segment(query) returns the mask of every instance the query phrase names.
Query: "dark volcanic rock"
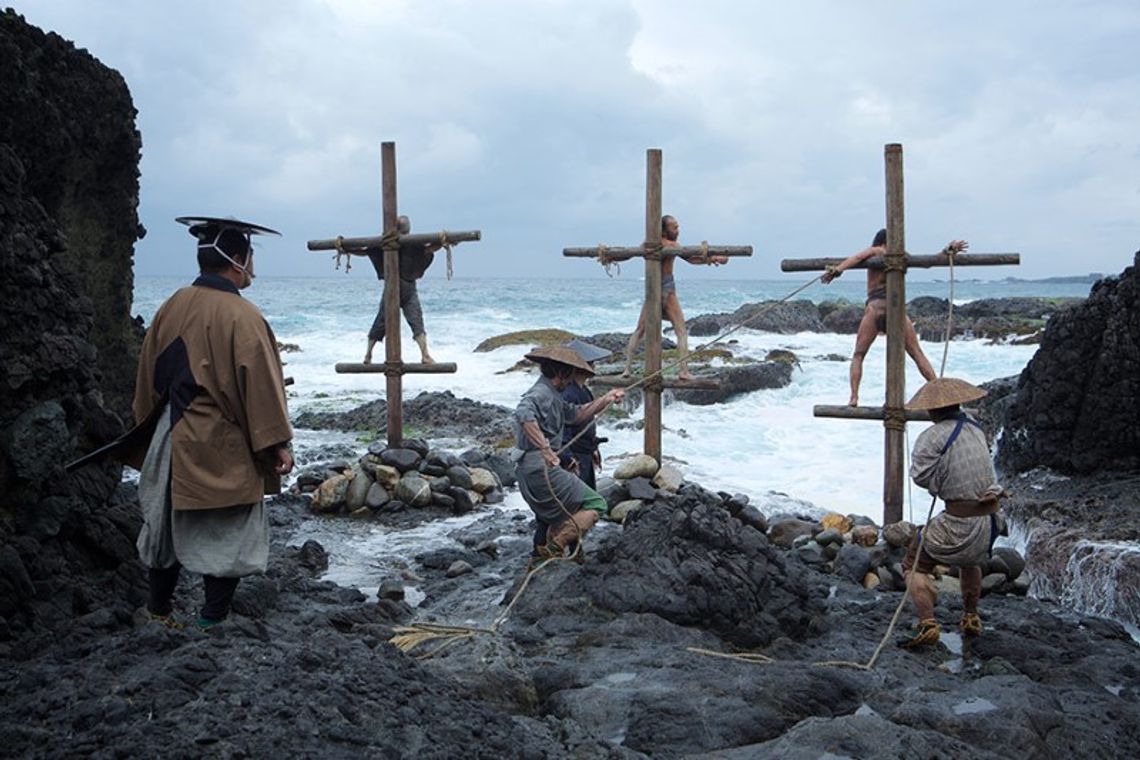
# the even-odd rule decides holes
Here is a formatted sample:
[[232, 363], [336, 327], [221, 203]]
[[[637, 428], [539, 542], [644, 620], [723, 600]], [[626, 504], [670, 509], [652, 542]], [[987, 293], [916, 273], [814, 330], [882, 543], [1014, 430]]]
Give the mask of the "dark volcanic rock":
[[808, 300], [798, 300], [785, 303], [770, 301], [743, 305], [731, 313], [722, 313], [702, 315], [687, 322], [690, 335], [700, 337], [716, 335], [732, 327], [746, 322], [749, 329], [786, 334], [798, 332], [823, 332], [823, 326], [817, 306]]
[[[502, 445], [504, 441], [513, 440], [513, 430], [511, 422], [511, 409], [468, 399], [457, 399], [450, 391], [422, 393], [403, 403], [403, 413], [405, 421], [414, 425], [431, 438], [453, 438], [472, 439], [492, 445]], [[311, 429], [330, 429], [346, 431], [369, 431], [381, 436], [386, 435], [387, 418], [386, 400], [380, 399], [345, 412], [306, 412], [296, 416], [295, 427]]]
[[[782, 635], [802, 637], [814, 631], [822, 611], [820, 600], [827, 592], [811, 585], [814, 577], [795, 571], [802, 565], [770, 547], [764, 535], [735, 519], [721, 506], [719, 498], [689, 484], [675, 496], [658, 500], [627, 517], [620, 537], [604, 544], [596, 553], [597, 560], [558, 586], [562, 595], [586, 594], [597, 607], [617, 613], [652, 613], [679, 625], [707, 627], [732, 643], [745, 647], [761, 646]], [[540, 614], [541, 606], [531, 602], [524, 615]], [[650, 558], [652, 572], [646, 572], [646, 558]]]
[[[26, 354], [24, 366], [37, 355], [75, 353], [75, 338], [86, 338], [99, 352], [81, 358], [97, 366], [107, 407], [124, 417], [128, 417], [141, 330], [130, 318], [133, 289], [133, 243], [145, 233], [138, 221], [140, 140], [131, 96], [121, 75], [57, 35], [42, 33], [11, 10], [0, 13], [0, 146], [10, 150], [3, 163], [22, 166], [22, 193], [16, 195], [9, 184], [0, 193], [7, 200], [1, 213], [11, 221], [32, 219], [16, 205], [21, 194], [35, 202], [40, 213], [59, 226], [44, 239], [58, 269], [72, 273], [75, 281], [65, 286], [56, 279], [29, 279], [32, 265], [40, 256], [27, 260], [25, 250], [38, 236], [3, 241], [5, 253], [24, 259], [15, 270], [5, 269], [5, 284], [25, 289], [12, 305], [5, 293], [3, 325], [21, 325], [47, 333], [47, 344]], [[82, 311], [85, 328], [82, 334], [52, 330], [53, 323], [69, 322], [66, 311]], [[44, 320], [26, 319], [46, 305], [63, 310], [62, 319], [43, 313]], [[62, 286], [78, 292], [69, 298], [54, 292]]]
[[1005, 430], [997, 455], [998, 465], [1010, 472], [1023, 472], [1042, 465], [1067, 473], [1088, 473], [1100, 470], [1140, 470], [1140, 252], [1119, 277], [1098, 281], [1084, 303], [1054, 315], [1047, 325], [1041, 346], [1019, 378], [1016, 396], [1006, 413]]
[[387, 598], [371, 603], [358, 592], [315, 580], [296, 550], [272, 557], [268, 575], [241, 582], [230, 619], [206, 636], [195, 629], [173, 630], [152, 623], [131, 629], [107, 610], [84, 615], [63, 628], [45, 655], [28, 661], [0, 660], [0, 695], [5, 705], [2, 728], [7, 756], [57, 755], [66, 736], [67, 754], [94, 757], [108, 752], [135, 757], [163, 756], [175, 745], [186, 749], [182, 754], [227, 757], [479, 757], [608, 756], [605, 746], [572, 725], [512, 715], [479, 699], [445, 673], [401, 653], [387, 643], [393, 625], [407, 621], [411, 609], [386, 586]]
[[472, 468], [480, 467], [491, 471], [498, 479], [502, 486], [507, 487], [515, 485], [517, 481], [515, 464], [503, 453], [485, 446], [464, 451], [460, 456], [461, 463]]
[[792, 364], [782, 361], [767, 361], [761, 363], [739, 366], [718, 367], [708, 375], [702, 374], [701, 377], [711, 376], [720, 381], [720, 388], [715, 390], [676, 389], [672, 392], [677, 400], [696, 405], [707, 405], [717, 403], [741, 394], [761, 389], [769, 389], [785, 387], [791, 382]]
[[102, 608], [101, 625], [115, 625], [142, 596], [144, 587], [133, 544], [141, 523], [131, 488], [119, 487], [120, 467], [98, 463], [66, 476], [61, 465], [71, 457], [110, 440], [122, 431], [121, 419], [103, 403], [106, 398], [120, 410], [133, 385], [137, 335], [128, 313], [132, 295], [131, 256], [137, 233], [137, 167], [139, 144], [130, 97], [120, 76], [56, 35], [46, 35], [9, 10], [0, 14], [0, 270], [0, 491], [0, 544], [6, 547], [0, 573], [0, 640], [17, 639], [23, 652], [51, 643], [51, 630], [63, 621]]

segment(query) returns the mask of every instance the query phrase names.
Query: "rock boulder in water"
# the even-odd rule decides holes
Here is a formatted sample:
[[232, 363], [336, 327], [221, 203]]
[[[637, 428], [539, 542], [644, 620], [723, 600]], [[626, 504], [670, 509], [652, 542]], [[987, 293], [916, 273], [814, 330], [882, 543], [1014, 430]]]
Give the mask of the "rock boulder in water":
[[408, 473], [397, 483], [394, 494], [395, 498], [415, 507], [423, 507], [430, 503], [432, 498], [432, 491], [428, 482], [417, 474]]
[[720, 385], [719, 389], [675, 389], [673, 393], [676, 400], [695, 405], [709, 405], [721, 402], [742, 394], [757, 390], [781, 388], [787, 386], [791, 381], [792, 364], [780, 361], [767, 361], [747, 365], [720, 367], [700, 377], [710, 377], [719, 381]]
[[468, 488], [475, 491], [480, 494], [485, 494], [493, 490], [498, 486], [498, 482], [495, 476], [490, 470], [479, 467], [475, 467], [470, 470], [470, 484]]
[[786, 517], [784, 518], [777, 518], [770, 521], [768, 537], [772, 543], [783, 548], [791, 548], [794, 540], [800, 536], [810, 536], [815, 532], [816, 524], [808, 521]]
[[658, 465], [654, 458], [645, 454], [639, 454], [623, 462], [614, 470], [613, 477], [619, 480], [628, 480], [639, 477], [652, 478], [657, 473]]
[[420, 456], [415, 450], [404, 448], [390, 448], [384, 450], [381, 455], [381, 459], [384, 464], [395, 468], [402, 473], [405, 473], [416, 469], [420, 460]]

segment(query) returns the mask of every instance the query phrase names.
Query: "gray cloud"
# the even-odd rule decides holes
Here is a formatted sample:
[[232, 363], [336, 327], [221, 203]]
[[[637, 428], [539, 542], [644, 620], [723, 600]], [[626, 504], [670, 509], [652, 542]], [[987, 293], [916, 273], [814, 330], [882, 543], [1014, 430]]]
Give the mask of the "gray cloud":
[[643, 231], [645, 148], [664, 149], [665, 210], [682, 218], [684, 240], [753, 244], [758, 255], [714, 272], [691, 269], [684, 276], [776, 278], [780, 256], [844, 254], [863, 246], [884, 218], [882, 145], [902, 141], [906, 152], [908, 246], [915, 252], [935, 250], [952, 236], [968, 236], [976, 250], [1021, 251], [1023, 266], [979, 273], [1028, 277], [1120, 270], [1140, 243], [1140, 97], [1140, 80], [1129, 54], [1140, 27], [1140, 9], [1129, 2], [899, 4], [893, 3], [605, 2], [370, 2], [350, 0], [183, 4], [126, 0], [112, 4], [43, 0], [22, 11], [31, 23], [58, 32], [122, 72], [134, 96], [144, 143], [142, 217], [151, 234], [137, 247], [139, 273], [184, 274], [193, 267], [189, 240], [171, 218], [186, 213], [236, 214], [282, 229], [286, 239], [266, 243], [258, 271], [273, 275], [329, 275], [329, 259], [303, 250], [307, 238], [370, 233], [379, 227], [379, 142], [390, 139], [398, 145], [401, 210], [414, 216], [417, 230], [481, 228], [485, 241], [457, 251], [458, 274], [602, 276], [598, 267], [560, 257], [563, 245], [636, 243]]

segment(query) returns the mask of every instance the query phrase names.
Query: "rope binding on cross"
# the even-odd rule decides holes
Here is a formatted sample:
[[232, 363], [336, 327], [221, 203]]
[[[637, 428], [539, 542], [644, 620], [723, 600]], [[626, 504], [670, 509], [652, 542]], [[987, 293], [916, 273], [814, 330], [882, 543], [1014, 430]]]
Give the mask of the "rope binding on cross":
[[906, 417], [904, 409], [900, 407], [884, 407], [883, 411], [884, 417], [884, 427], [890, 430], [902, 431], [906, 429]]
[[599, 263], [603, 266], [604, 270], [608, 277], [613, 278], [615, 274], [620, 275], [620, 263], [611, 257], [608, 252], [608, 246], [599, 243], [597, 247], [598, 252], [597, 259]]
[[343, 246], [344, 237], [338, 235], [334, 242], [334, 246], [336, 253], [334, 254], [335, 268], [339, 271], [341, 263], [341, 257], [343, 256], [345, 260], [345, 270], [346, 275], [351, 269], [351, 255]]
[[442, 230], [440, 234], [440, 246], [446, 250], [446, 279], [449, 281], [453, 279], [453, 243], [449, 240], [448, 235], [446, 230]]
[[883, 267], [884, 272], [900, 272], [905, 273], [907, 270], [907, 257], [905, 254], [899, 255], [894, 255], [888, 254], [883, 257], [884, 266]]

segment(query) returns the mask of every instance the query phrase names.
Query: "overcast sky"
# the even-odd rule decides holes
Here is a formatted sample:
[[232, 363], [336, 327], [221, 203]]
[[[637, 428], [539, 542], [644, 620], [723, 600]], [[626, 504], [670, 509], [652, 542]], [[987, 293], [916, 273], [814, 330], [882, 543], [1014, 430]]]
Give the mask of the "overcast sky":
[[883, 150], [885, 143], [904, 144], [908, 250], [933, 253], [952, 237], [967, 237], [975, 252], [1021, 252], [1022, 266], [972, 271], [985, 279], [1120, 272], [1140, 245], [1140, 70], [1136, 62], [1140, 2], [770, 2], [609, 0], [523, 1], [274, 0], [270, 2], [37, 0], [15, 4], [29, 22], [68, 38], [123, 74], [133, 96], [143, 143], [140, 217], [150, 234], [135, 247], [137, 273], [182, 275], [194, 269], [192, 241], [172, 217], [190, 214], [233, 215], [282, 230], [284, 239], [266, 241], [257, 260], [260, 275], [334, 275], [329, 257], [304, 249], [308, 238], [377, 234], [380, 228], [379, 145], [387, 139], [397, 143], [400, 211], [412, 217], [416, 231], [481, 229], [484, 240], [456, 249], [456, 275], [605, 277], [598, 265], [560, 256], [564, 246], [638, 244], [644, 235], [645, 149], [664, 150], [664, 209], [681, 220], [683, 243], [752, 244], [755, 256], [720, 269], [686, 268], [684, 277], [777, 278], [781, 257], [845, 255], [866, 245], [885, 216]]

